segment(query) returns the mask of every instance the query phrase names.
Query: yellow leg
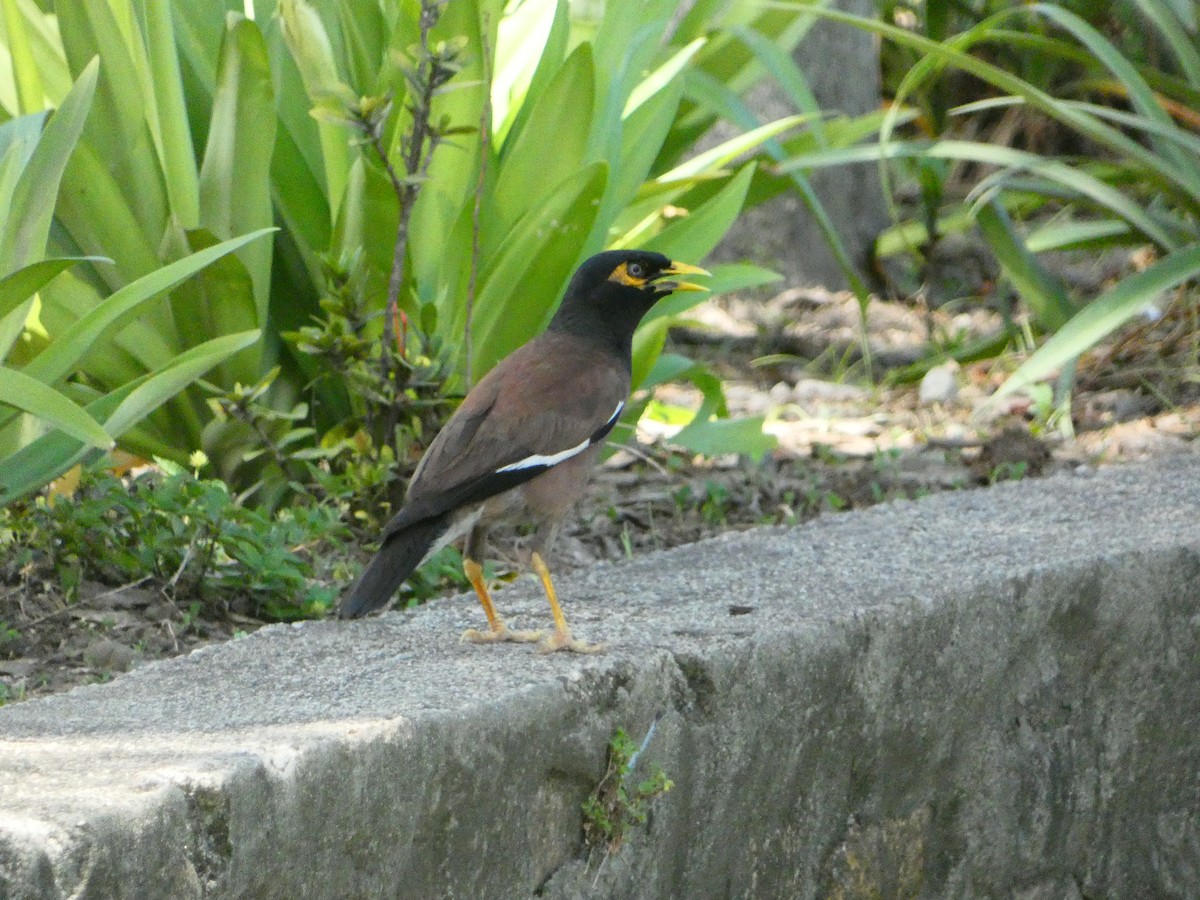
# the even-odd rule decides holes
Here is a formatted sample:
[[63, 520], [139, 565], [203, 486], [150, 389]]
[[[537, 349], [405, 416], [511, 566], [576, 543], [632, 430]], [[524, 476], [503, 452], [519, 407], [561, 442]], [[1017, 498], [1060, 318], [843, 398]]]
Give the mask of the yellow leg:
[[595, 653], [604, 649], [605, 644], [589, 644], [580, 640], [573, 639], [559, 603], [549, 570], [540, 554], [534, 550], [531, 557], [532, 564], [541, 581], [555, 621], [555, 633], [540, 643], [539, 650], [544, 653], [566, 650], [582, 653]]
[[476, 643], [507, 641], [522, 642], [532, 642], [541, 640], [544, 635], [539, 631], [512, 631], [498, 616], [483, 576], [482, 567], [474, 560], [466, 558], [463, 564], [464, 572], [476, 593], [487, 617], [489, 628], [487, 632], [470, 629], [463, 633], [461, 640]]

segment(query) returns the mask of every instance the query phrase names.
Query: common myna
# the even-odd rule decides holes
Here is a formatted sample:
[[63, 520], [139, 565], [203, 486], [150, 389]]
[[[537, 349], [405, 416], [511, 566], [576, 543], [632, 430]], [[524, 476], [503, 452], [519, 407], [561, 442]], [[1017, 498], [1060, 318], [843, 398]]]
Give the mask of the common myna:
[[[464, 570], [488, 618], [488, 631], [468, 630], [462, 638], [474, 642], [542, 640], [541, 650], [591, 652], [600, 648], [572, 638], [544, 559], [563, 517], [580, 496], [606, 436], [619, 420], [630, 392], [632, 340], [636, 326], [657, 300], [674, 291], [706, 290], [674, 276], [708, 272], [652, 252], [617, 250], [594, 255], [578, 269], [546, 331], [505, 358], [472, 389], [427, 449], [409, 485], [406, 502], [384, 529], [379, 550], [338, 606], [340, 617], [358, 617], [385, 605], [417, 566], [438, 549], [465, 535]], [[529, 561], [545, 590], [556, 625], [552, 635], [510, 630], [497, 615], [480, 568], [489, 527], [501, 523], [535, 525]]]

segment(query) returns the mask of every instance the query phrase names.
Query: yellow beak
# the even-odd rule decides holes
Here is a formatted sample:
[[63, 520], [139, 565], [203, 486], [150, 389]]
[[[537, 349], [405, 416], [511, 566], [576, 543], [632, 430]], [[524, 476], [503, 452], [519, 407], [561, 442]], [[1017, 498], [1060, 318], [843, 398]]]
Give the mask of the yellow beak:
[[[669, 267], [663, 270], [658, 277], [680, 275], [694, 275], [711, 276], [710, 272], [702, 268], [673, 260]], [[655, 282], [655, 289], [663, 292], [684, 291], [708, 291], [710, 288], [684, 281], [672, 281]]]

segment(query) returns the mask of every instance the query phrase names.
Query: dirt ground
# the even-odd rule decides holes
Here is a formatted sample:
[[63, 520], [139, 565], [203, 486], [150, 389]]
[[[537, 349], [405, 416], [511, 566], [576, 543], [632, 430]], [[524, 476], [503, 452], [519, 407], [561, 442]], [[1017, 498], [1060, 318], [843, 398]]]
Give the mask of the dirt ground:
[[[1200, 369], [1196, 349], [1195, 304], [1168, 307], [1159, 319], [1136, 322], [1083, 362], [1073, 400], [1074, 437], [1046, 427], [1044, 412], [1026, 397], [991, 406], [986, 400], [1015, 364], [1012, 360], [944, 366], [921, 381], [894, 384], [889, 377], [920, 358], [927, 341], [983, 334], [999, 323], [988, 310], [926, 310], [903, 303], [877, 302], [870, 307], [868, 331], [874, 378], [868, 378], [860, 347], [858, 306], [849, 295], [818, 291], [789, 291], [774, 297], [713, 301], [697, 310], [693, 324], [674, 333], [670, 350], [705, 360], [724, 377], [732, 414], [763, 417], [779, 447], [758, 464], [736, 456], [702, 460], [670, 444], [675, 428], [648, 423], [633, 444], [615, 453], [594, 477], [590, 497], [560, 537], [555, 551], [557, 571], [642, 553], [760, 524], [791, 524], [899, 498], [915, 498], [946, 490], [974, 489], [1002, 479], [1039, 477], [1059, 470], [1120, 463], [1165, 454], [1196, 452], [1200, 418]], [[181, 609], [151, 584], [116, 586], [85, 584], [71, 605], [55, 594], [0, 585], [0, 633], [0, 704], [110, 679], [134, 666], [248, 633], [266, 623], [231, 610], [217, 616], [195, 605]], [[671, 385], [656, 391], [656, 400], [670, 406], [698, 408], [699, 392]]]

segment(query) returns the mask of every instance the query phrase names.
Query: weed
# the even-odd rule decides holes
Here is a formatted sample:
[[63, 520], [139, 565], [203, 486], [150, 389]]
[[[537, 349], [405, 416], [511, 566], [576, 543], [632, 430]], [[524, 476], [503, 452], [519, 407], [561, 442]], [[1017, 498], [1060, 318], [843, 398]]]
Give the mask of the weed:
[[634, 784], [632, 778], [637, 759], [647, 746], [655, 731], [657, 719], [639, 746], [619, 727], [609, 743], [607, 766], [604, 775], [591, 795], [582, 804], [584, 823], [584, 839], [589, 847], [604, 846], [609, 853], [620, 850], [630, 826], [646, 822], [651, 801], [669, 791], [675, 785], [659, 767], [650, 777]]
[[27, 693], [26, 689], [23, 685], [14, 689], [4, 682], [0, 682], [0, 707], [12, 703], [17, 703], [26, 699]]
[[21, 632], [6, 621], [0, 619], [0, 648], [7, 644], [15, 644], [20, 642], [22, 637]]
[[160, 459], [158, 468], [126, 481], [108, 472], [84, 472], [74, 496], [13, 505], [0, 512], [0, 526], [6, 531], [6, 559], [0, 567], [0, 578], [21, 581], [40, 576], [65, 586], [71, 593], [84, 579], [119, 585], [153, 579], [172, 600], [189, 604], [184, 627], [192, 626], [206, 605], [243, 596], [256, 614], [275, 619], [291, 619], [319, 614], [332, 603], [335, 590], [318, 578], [314, 566], [318, 551], [349, 537], [336, 509], [325, 506], [293, 506], [274, 515], [241, 506], [221, 481], [200, 479], [184, 468]]
[[1028, 463], [1024, 460], [1014, 462], [1002, 462], [995, 466], [988, 475], [987, 481], [989, 485], [1005, 481], [1021, 481], [1027, 473]]

